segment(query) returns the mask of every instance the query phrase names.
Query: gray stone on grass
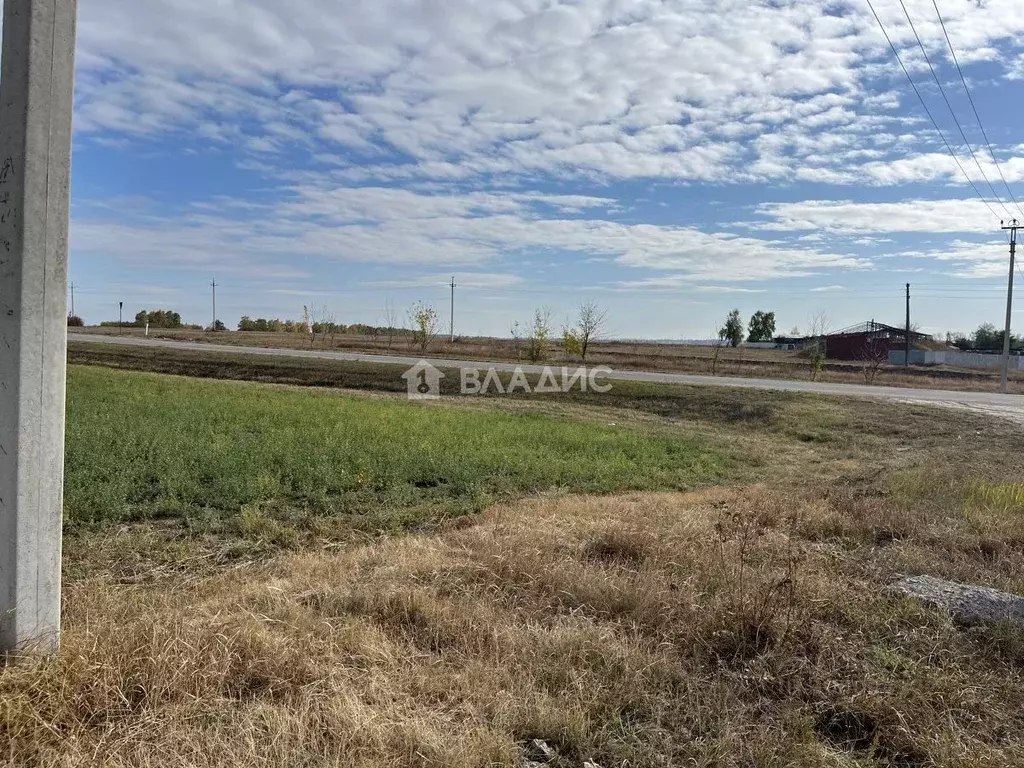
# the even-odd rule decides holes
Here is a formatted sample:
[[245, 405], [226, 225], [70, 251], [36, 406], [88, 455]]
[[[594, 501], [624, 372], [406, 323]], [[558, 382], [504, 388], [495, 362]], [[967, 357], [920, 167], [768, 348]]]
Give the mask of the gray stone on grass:
[[548, 745], [546, 741], [539, 739], [532, 739], [526, 746], [525, 752], [526, 762], [528, 766], [541, 765], [554, 761], [557, 756], [554, 749]]
[[915, 598], [948, 611], [954, 620], [965, 625], [976, 625], [1006, 620], [1024, 627], [1024, 597], [990, 588], [962, 584], [930, 576], [905, 577], [890, 588], [897, 594]]

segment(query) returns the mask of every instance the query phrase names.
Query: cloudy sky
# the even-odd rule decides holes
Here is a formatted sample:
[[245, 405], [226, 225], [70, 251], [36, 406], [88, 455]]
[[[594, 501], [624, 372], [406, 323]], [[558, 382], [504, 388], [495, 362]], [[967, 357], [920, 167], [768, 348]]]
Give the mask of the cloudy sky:
[[218, 281], [218, 315], [232, 327], [240, 315], [299, 317], [303, 304], [324, 305], [343, 322], [382, 322], [385, 303], [434, 302], [447, 324], [448, 280], [455, 274], [457, 332], [502, 334], [542, 304], [564, 318], [584, 298], [610, 308], [613, 331], [619, 336], [696, 337], [710, 336], [728, 310], [776, 310], [783, 331], [824, 309], [836, 327], [868, 319], [901, 322], [904, 282], [913, 283], [915, 319], [928, 330], [969, 329], [1004, 312], [1007, 250], [999, 219], [1017, 211], [999, 173], [1024, 205], [1024, 0], [936, 0], [998, 162], [989, 155], [930, 0], [907, 0], [906, 7], [977, 157], [971, 157], [897, 0], [873, 0], [880, 17], [963, 168], [990, 204], [982, 203], [929, 121], [864, 0], [576, 0], [82, 0], [80, 5], [71, 266], [78, 312], [89, 322], [116, 317], [116, 305], [177, 308], [189, 321], [209, 323], [209, 281]]

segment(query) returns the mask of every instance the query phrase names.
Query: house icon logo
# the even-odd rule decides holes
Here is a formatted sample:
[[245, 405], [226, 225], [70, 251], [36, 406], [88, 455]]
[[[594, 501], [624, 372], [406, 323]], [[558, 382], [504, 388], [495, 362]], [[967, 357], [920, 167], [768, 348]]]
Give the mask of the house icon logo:
[[420, 360], [417, 364], [407, 370], [401, 377], [407, 381], [407, 395], [409, 400], [420, 399], [438, 399], [440, 395], [440, 380], [445, 377], [436, 367], [424, 360]]

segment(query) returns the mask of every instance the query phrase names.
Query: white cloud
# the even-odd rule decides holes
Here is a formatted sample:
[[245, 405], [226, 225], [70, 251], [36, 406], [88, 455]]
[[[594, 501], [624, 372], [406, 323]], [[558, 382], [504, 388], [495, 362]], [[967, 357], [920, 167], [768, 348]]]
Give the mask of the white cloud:
[[940, 267], [941, 272], [954, 277], [965, 278], [980, 278], [1005, 277], [1008, 269], [1008, 248], [1005, 240], [991, 240], [984, 242], [977, 242], [962, 240], [954, 240], [939, 248], [917, 249], [887, 254], [888, 256], [909, 259], [927, 259], [941, 263], [950, 261], [952, 269]]
[[[73, 249], [138, 267], [212, 271], [274, 283], [295, 280], [315, 287], [336, 263], [370, 265], [360, 276], [381, 286], [425, 287], [455, 271], [460, 285], [495, 288], [540, 284], [553, 261], [611, 290], [759, 291], [758, 280], [815, 275], [822, 298], [838, 301], [843, 273], [884, 263], [884, 255], [911, 257], [908, 244], [887, 245], [884, 234], [952, 234], [965, 240], [919, 248], [919, 263], [963, 276], [996, 269], [997, 260], [966, 241], [969, 235], [991, 235], [996, 221], [972, 193], [921, 112], [865, 4], [843, 0], [345, 0], [241, 0], [237, 2], [94, 0], [81, 5], [76, 123], [78, 148], [115, 147], [128, 161], [141, 147], [166, 153], [215, 152], [258, 179], [258, 196], [191, 201], [163, 210], [76, 198]], [[1024, 0], [941, 4], [966, 73], [1020, 75]], [[879, 3], [879, 12], [938, 115], [944, 117], [898, 3]], [[953, 79], [930, 0], [907, 0], [934, 61]], [[990, 134], [1009, 183], [1024, 182], [1024, 152], [1005, 123]], [[950, 186], [945, 200], [856, 203], [857, 186], [870, 186], [873, 199], [929, 195], [918, 188], [887, 194], [882, 188], [910, 184]], [[823, 198], [760, 205], [760, 225], [732, 223], [737, 199], [756, 197], [766, 184], [785, 188], [761, 199]], [[996, 96], [989, 76], [975, 90], [984, 116]], [[715, 225], [685, 226], [674, 222], [696, 220], [717, 201]], [[843, 193], [805, 192], [804, 184], [845, 186]], [[960, 161], [982, 189], [984, 181], [966, 154]], [[167, 183], [153, 194], [164, 201], [181, 188]], [[674, 220], [679, 198], [698, 202]], [[995, 182], [997, 169], [979, 152], [985, 173]], [[232, 178], [219, 189], [246, 189]]]
[[506, 273], [462, 272], [452, 273], [436, 273], [401, 279], [368, 282], [364, 286], [371, 288], [390, 290], [396, 290], [418, 288], [442, 287], [446, 288], [450, 285], [449, 280], [454, 279], [458, 289], [465, 290], [503, 288], [519, 286], [525, 282], [522, 276]]
[[850, 201], [811, 200], [792, 203], [766, 203], [757, 207], [757, 213], [773, 220], [755, 226], [759, 229], [778, 231], [819, 231], [845, 234], [914, 232], [921, 233], [990, 233], [998, 229], [999, 223], [981, 201], [974, 198], [935, 200], [912, 200], [890, 203], [865, 203]]
[[760, 289], [729, 285], [702, 284], [696, 282], [692, 276], [683, 274], [684, 275], [669, 275], [629, 281], [620, 281], [616, 286], [622, 290], [662, 290], [675, 292], [721, 294], [753, 294], [766, 293], [765, 289]]
[[1007, 68], [1006, 78], [1012, 80], [1019, 80], [1024, 79], [1024, 54], [1018, 54], [1009, 64]]
[[[894, 160], [868, 162], [860, 169], [865, 182], [880, 185], [889, 185], [913, 182], [933, 182], [966, 184], [965, 177], [974, 182], [981, 194], [990, 199], [999, 198], [1010, 199], [1001, 183], [1000, 170], [1007, 182], [1018, 182], [1024, 179], [1024, 157], [1011, 157], [1000, 161], [998, 169], [979, 142], [973, 158], [969, 154], [959, 155], [955, 161], [947, 152], [932, 152]], [[987, 186], [992, 183], [995, 193]]]
[[[695, 280], [743, 282], [775, 277], [815, 274], [824, 269], [860, 269], [870, 263], [863, 258], [793, 246], [784, 242], [741, 236], [727, 231], [705, 232], [694, 227], [625, 224], [598, 217], [552, 218], [546, 207], [613, 206], [603, 198], [569, 198], [532, 193], [501, 195], [487, 193], [423, 194], [401, 188], [296, 187], [289, 198], [266, 204], [220, 199], [180, 215], [134, 214], [132, 223], [109, 224], [110, 211], [101, 207], [80, 212], [73, 223], [73, 247], [84, 252], [109, 254], [136, 263], [173, 263], [222, 271], [241, 271], [270, 278], [314, 269], [315, 259], [382, 264], [480, 265], [498, 263], [517, 265], [524, 252], [542, 250], [613, 259], [619, 266], [684, 274]], [[303, 267], [279, 267], [282, 261]]]
[[[923, 120], [899, 115], [900, 102], [917, 109], [868, 10], [858, 4], [837, 6], [832, 0], [786, 0], [761, 4], [743, 0], [612, 0], [581, 3], [529, 0], [514, 3], [449, 0], [441, 6], [426, 0], [306, 0], [245, 2], [96, 0], [81, 6], [77, 123], [81, 136], [193, 134], [261, 154], [304, 147], [317, 157], [336, 155], [352, 181], [413, 178], [470, 179], [482, 174], [577, 175], [618, 178], [663, 178], [696, 181], [804, 180], [844, 184], [867, 182], [882, 185], [931, 180], [960, 183]], [[1022, 0], [992, 0], [946, 7], [947, 25], [964, 62], [999, 60], [1024, 32]], [[898, 8], [884, 5], [879, 10], [914, 71], [924, 65]], [[941, 62], [944, 39], [928, 2], [909, 2], [926, 43]], [[1024, 159], [1005, 157], [1012, 179], [1024, 179]], [[1006, 60], [1012, 77], [1020, 62]]]

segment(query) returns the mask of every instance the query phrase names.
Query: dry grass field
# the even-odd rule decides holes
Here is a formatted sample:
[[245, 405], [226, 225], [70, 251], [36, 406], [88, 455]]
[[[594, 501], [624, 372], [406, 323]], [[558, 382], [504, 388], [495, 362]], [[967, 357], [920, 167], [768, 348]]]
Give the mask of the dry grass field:
[[[0, 764], [12, 766], [437, 766], [522, 766], [531, 739], [544, 739], [556, 753], [552, 766], [837, 766], [1017, 766], [1024, 762], [1024, 632], [1011, 626], [960, 628], [943, 613], [885, 592], [899, 574], [929, 574], [1024, 592], [1024, 493], [1019, 426], [924, 407], [782, 394], [649, 385], [618, 389], [604, 402], [575, 398], [480, 398], [411, 405], [393, 394], [212, 381], [93, 368], [72, 368], [69, 442], [88, 453], [136, 434], [135, 447], [93, 473], [91, 486], [113, 487], [124, 506], [108, 522], [94, 516], [67, 529], [64, 650], [54, 659], [23, 658], [0, 673]], [[437, 422], [437, 440], [493, 426], [497, 440], [513, 441], [521, 424], [526, 448], [506, 449], [517, 482], [447, 484], [456, 495], [430, 515], [415, 493], [438, 493], [401, 469], [371, 498], [345, 486], [309, 505], [304, 453], [263, 449], [249, 455], [275, 468], [255, 515], [249, 498], [203, 493], [207, 456], [236, 453], [237, 437], [294, 448], [289, 413], [333, 452], [338, 466], [376, 452], [401, 468], [445, 467], [422, 424]], [[178, 457], [175, 483], [155, 486], [140, 469], [113, 470], [141, 450]], [[375, 446], [347, 418], [408, 426], [432, 460], [419, 463], [420, 449], [384, 428]], [[374, 513], [418, 509], [399, 526], [361, 524], [358, 506], [366, 501]], [[483, 481], [503, 474], [499, 449], [473, 466]], [[185, 418], [204, 402], [221, 411], [237, 399], [238, 416]], [[146, 449], [144, 413], [156, 406], [167, 415]], [[555, 474], [541, 457], [558, 444], [571, 462]], [[369, 390], [380, 371], [356, 366], [348, 382]], [[596, 494], [572, 464], [592, 467], [603, 478]], [[160, 505], [184, 487], [191, 507]], [[673, 451], [688, 462], [683, 475], [671, 474]], [[335, 509], [332, 498], [363, 500]]]
[[[811, 361], [796, 351], [720, 347], [716, 359], [714, 347], [637, 341], [633, 342], [606, 341], [595, 343], [587, 359], [589, 365], [606, 365], [616, 369], [780, 379], [808, 379], [812, 371]], [[309, 336], [285, 333], [231, 332], [214, 333], [192, 330], [153, 330], [151, 337], [234, 346], [246, 346], [273, 349], [306, 349], [422, 356], [421, 350], [400, 337], [341, 334], [311, 340]], [[864, 362], [829, 360], [816, 376], [819, 381], [960, 390], [998, 391], [1000, 384], [999, 372], [995, 370], [960, 370], [939, 366], [919, 367], [881, 366], [868, 382]], [[432, 341], [426, 353], [427, 357], [511, 362], [526, 361], [525, 345], [509, 339], [478, 337], [457, 337], [453, 344], [445, 337]], [[1024, 372], [1012, 371], [1009, 391], [1024, 394]], [[553, 344], [549, 356], [552, 363], [562, 364], [566, 359], [559, 346]], [[81, 330], [88, 333], [118, 334], [116, 328], [90, 328]], [[143, 336], [143, 330], [132, 328], [123, 330], [124, 335]]]

